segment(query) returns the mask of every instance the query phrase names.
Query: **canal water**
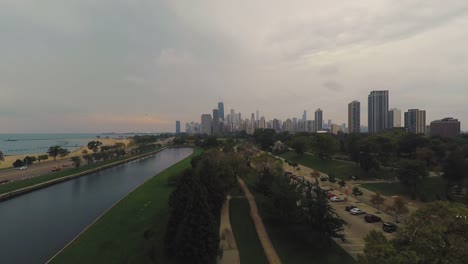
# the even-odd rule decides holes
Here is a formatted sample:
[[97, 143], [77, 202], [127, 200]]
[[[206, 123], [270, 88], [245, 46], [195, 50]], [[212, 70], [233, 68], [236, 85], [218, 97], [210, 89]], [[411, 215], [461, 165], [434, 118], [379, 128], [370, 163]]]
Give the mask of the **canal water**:
[[0, 203], [0, 264], [23, 264], [44, 263], [62, 248], [85, 228], [120, 199], [124, 197], [131, 191], [148, 179], [181, 160], [189, 156], [193, 150], [189, 148], [168, 149], [148, 157], [58, 184], [7, 200]]

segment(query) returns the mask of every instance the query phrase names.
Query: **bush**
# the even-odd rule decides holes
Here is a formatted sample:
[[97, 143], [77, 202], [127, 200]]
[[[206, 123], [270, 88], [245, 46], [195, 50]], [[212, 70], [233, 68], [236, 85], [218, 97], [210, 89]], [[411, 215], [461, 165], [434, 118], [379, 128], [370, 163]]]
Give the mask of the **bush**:
[[358, 196], [363, 194], [361, 190], [357, 187], [354, 187], [352, 191], [352, 192], [354, 196]]
[[329, 179], [327, 177], [323, 176], [319, 178], [321, 179], [319, 180], [323, 181], [327, 181]]

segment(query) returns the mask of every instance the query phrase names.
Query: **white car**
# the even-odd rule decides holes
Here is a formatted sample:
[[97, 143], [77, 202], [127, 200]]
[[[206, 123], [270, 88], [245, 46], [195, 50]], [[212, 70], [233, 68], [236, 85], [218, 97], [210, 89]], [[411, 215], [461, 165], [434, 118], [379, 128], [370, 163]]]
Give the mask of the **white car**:
[[25, 166], [23, 166], [18, 169], [20, 170], [25, 170], [29, 167]]
[[350, 213], [353, 215], [358, 215], [365, 214], [365, 212], [358, 208], [354, 208], [350, 210]]
[[345, 201], [341, 198], [336, 196], [332, 196], [330, 199], [330, 201], [335, 202], [342, 202]]

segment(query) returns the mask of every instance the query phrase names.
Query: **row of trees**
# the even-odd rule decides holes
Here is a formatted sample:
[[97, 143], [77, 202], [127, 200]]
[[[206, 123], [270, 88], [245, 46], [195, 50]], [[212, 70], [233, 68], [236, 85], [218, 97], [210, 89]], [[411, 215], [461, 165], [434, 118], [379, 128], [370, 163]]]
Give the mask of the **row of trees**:
[[165, 243], [166, 254], [170, 257], [178, 260], [182, 263], [214, 263], [218, 253], [219, 239], [219, 218], [222, 206], [229, 189], [233, 187], [242, 167], [245, 166], [245, 162], [234, 152], [225, 153], [215, 149], [210, 149], [200, 156], [192, 159], [192, 168], [183, 172], [183, 174], [175, 176], [176, 189], [171, 195], [169, 201], [170, 211], [170, 217], [166, 228]]
[[265, 198], [264, 203], [260, 206], [265, 213], [266, 219], [282, 223], [288, 226], [294, 225], [302, 230], [302, 235], [312, 236], [319, 239], [322, 243], [319, 245], [329, 245], [331, 238], [338, 238], [344, 241], [346, 240], [343, 232], [343, 227], [346, 223], [336, 213], [328, 202], [325, 191], [318, 186], [318, 181], [314, 184], [302, 178], [293, 178], [284, 174], [282, 167], [282, 161], [268, 154], [260, 154], [252, 159], [252, 164], [258, 175], [255, 187], [255, 191], [263, 194]]

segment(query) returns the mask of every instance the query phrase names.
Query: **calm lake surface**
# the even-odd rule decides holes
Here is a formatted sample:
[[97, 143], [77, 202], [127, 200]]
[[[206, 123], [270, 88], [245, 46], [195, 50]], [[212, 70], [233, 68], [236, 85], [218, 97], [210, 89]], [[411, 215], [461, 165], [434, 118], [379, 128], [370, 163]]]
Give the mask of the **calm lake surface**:
[[24, 264], [44, 263], [61, 249], [87, 226], [119, 200], [145, 181], [167, 168], [189, 156], [194, 151], [190, 148], [175, 148], [166, 150], [145, 158], [55, 185], [26, 194], [0, 203], [0, 263]]

